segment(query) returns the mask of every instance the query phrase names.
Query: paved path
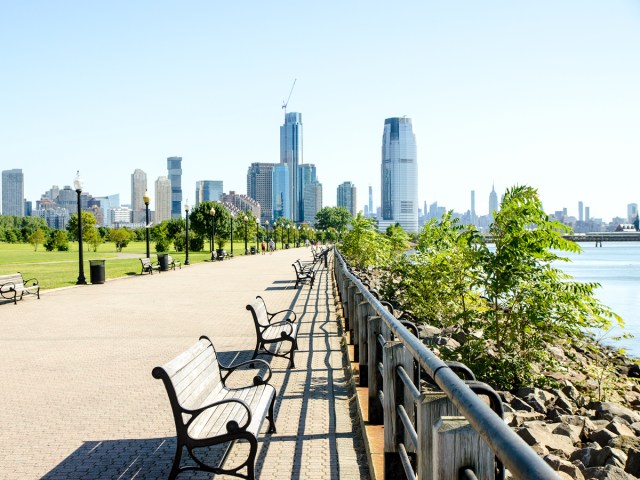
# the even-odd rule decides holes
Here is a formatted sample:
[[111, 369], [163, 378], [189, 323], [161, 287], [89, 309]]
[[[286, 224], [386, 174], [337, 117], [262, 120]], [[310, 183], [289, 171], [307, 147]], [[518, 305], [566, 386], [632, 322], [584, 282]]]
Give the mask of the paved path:
[[[267, 255], [238, 257], [230, 261], [190, 265], [179, 271], [113, 280], [101, 285], [91, 285], [42, 292], [42, 299], [28, 298], [16, 305], [0, 304], [0, 479], [153, 479], [166, 478], [173, 458], [175, 428], [163, 384], [151, 376], [151, 369], [168, 361], [197, 341], [202, 333], [209, 336], [225, 361], [249, 358], [255, 344], [255, 330], [246, 305], [259, 293], [272, 311], [293, 307], [302, 323], [295, 369], [286, 370], [287, 359], [265, 357], [275, 371], [272, 381], [278, 391], [276, 407], [277, 434], [261, 436], [256, 473], [260, 479], [317, 479], [368, 478], [366, 459], [356, 421], [352, 420], [352, 394], [344, 370], [328, 270], [320, 270], [316, 285], [293, 290], [293, 259], [311, 257], [307, 249], [295, 249]], [[211, 478], [211, 474], [186, 474], [179, 476], [179, 480]], [[241, 455], [243, 446], [238, 444], [227, 461], [232, 463]], [[221, 451], [213, 449], [211, 457], [219, 456]]]

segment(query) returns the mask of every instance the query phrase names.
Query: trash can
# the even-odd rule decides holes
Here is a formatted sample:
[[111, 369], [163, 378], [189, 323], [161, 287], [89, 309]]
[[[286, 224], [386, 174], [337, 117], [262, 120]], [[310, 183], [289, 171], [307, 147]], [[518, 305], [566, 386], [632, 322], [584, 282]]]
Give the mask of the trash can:
[[250, 249], [250, 251], [251, 255], [255, 255], [257, 253], [256, 248], [257, 247], [252, 246]]
[[168, 271], [169, 269], [168, 254], [164, 253], [160, 253], [158, 254], [157, 254], [159, 266], [160, 266], [160, 271]]
[[103, 284], [105, 281], [105, 259], [98, 259], [96, 260], [89, 260], [90, 266], [90, 280], [92, 284]]

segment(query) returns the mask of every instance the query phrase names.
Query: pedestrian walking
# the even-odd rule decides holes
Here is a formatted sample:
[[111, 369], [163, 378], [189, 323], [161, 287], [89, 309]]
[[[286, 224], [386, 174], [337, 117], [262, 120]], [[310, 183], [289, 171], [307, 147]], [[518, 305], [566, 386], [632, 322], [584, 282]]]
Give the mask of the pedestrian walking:
[[269, 243], [269, 251], [271, 255], [275, 249], [275, 243], [273, 239], [271, 239]]
[[266, 252], [265, 253], [266, 247], [266, 243], [265, 245], [264, 239], [261, 243], [261, 251], [263, 256]]

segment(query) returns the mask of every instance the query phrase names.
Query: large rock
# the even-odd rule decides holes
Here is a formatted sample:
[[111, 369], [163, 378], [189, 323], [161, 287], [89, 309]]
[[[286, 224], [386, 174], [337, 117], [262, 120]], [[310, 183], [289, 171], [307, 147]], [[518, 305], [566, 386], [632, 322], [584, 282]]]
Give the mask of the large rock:
[[640, 378], [640, 366], [636, 364], [634, 364], [629, 367], [628, 374], [628, 376], [634, 378]]
[[505, 413], [505, 420], [509, 426], [514, 427], [521, 427], [524, 423], [533, 421], [544, 420], [545, 416], [541, 413], [530, 411], [532, 412], [528, 412], [517, 411], [510, 413]]
[[555, 471], [563, 473], [572, 479], [580, 480], [585, 479], [581, 472], [578, 466], [564, 459], [552, 454], [548, 454], [543, 457], [547, 464]]
[[620, 435], [609, 442], [608, 446], [619, 449], [625, 452], [631, 449], [636, 449], [640, 451], [640, 438], [633, 436]]
[[593, 405], [596, 412], [596, 416], [599, 418], [609, 420], [619, 419], [628, 425], [630, 425], [636, 422], [640, 422], [640, 414], [630, 409], [618, 404], [610, 402], [597, 402]]
[[573, 444], [577, 444], [580, 440], [580, 436], [582, 428], [578, 426], [569, 425], [561, 423], [553, 429], [552, 433], [556, 435], [562, 435], [566, 436], [570, 438]]
[[634, 434], [633, 430], [628, 426], [614, 420], [608, 424], [606, 428], [610, 431], [618, 435], [627, 436], [633, 436]]
[[542, 425], [527, 423], [524, 427], [520, 427], [516, 432], [528, 445], [532, 446], [538, 444], [543, 446], [551, 452], [562, 452], [565, 456], [569, 456], [576, 450], [570, 438], [564, 435], [557, 435], [550, 432], [548, 428]]
[[632, 475], [637, 476], [635, 477], [640, 477], [640, 449], [633, 448], [628, 451], [628, 457], [627, 462], [625, 467], [625, 471]]
[[618, 449], [609, 447], [608, 446], [596, 452], [595, 456], [593, 457], [594, 465], [592, 466], [603, 466], [612, 465], [624, 469], [628, 458], [626, 454], [622, 451]]
[[604, 447], [608, 445], [609, 441], [615, 438], [620, 435], [610, 431], [606, 428], [600, 428], [591, 434], [589, 438], [592, 441], [597, 443], [601, 446]]
[[634, 423], [630, 425], [630, 427], [634, 432], [636, 435], [640, 436], [640, 422], [634, 422]]
[[605, 467], [596, 467], [588, 468], [582, 471], [583, 475], [586, 480], [633, 480], [633, 478], [621, 468], [609, 465]]
[[597, 454], [601, 449], [592, 447], [586, 447], [574, 451], [570, 456], [569, 459], [572, 463], [578, 461], [587, 468], [594, 466], [597, 466], [596, 458]]
[[535, 410], [530, 405], [523, 400], [517, 397], [514, 397], [511, 401], [510, 405], [516, 410], [521, 411], [529, 412], [533, 412]]

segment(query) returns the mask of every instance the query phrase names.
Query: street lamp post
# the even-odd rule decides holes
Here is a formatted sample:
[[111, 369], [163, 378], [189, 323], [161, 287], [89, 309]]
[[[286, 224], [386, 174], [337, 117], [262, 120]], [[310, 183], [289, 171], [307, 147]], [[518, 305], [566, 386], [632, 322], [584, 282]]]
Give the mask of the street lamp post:
[[287, 227], [287, 243], [290, 248], [290, 237], [291, 227], [292, 227], [290, 223]]
[[284, 224], [281, 224], [280, 227], [281, 233], [281, 249], [284, 249]]
[[214, 255], [215, 249], [215, 209], [213, 206], [210, 211], [210, 212], [212, 219], [212, 226], [211, 247], [211, 261], [213, 262], [215, 259], [215, 253]]
[[149, 222], [149, 207], [150, 199], [148, 191], [145, 191], [143, 199], [144, 200], [145, 208], [146, 226], [145, 230], [146, 250], [146, 257], [150, 259], [149, 229], [150, 227]]
[[189, 207], [188, 200], [186, 200], [184, 206], [185, 211], [186, 229], [186, 234], [185, 253], [186, 251], [185, 265], [190, 265], [189, 256]]
[[76, 284], [79, 285], [87, 285], [86, 279], [84, 274], [83, 255], [82, 214], [81, 216], [81, 195], [83, 183], [78, 170], [76, 177], [74, 181], [74, 187], [77, 194], [78, 224], [79, 257], [79, 275]]
[[245, 228], [245, 255], [249, 255], [247, 254], [249, 253], [247, 244], [248, 240], [248, 217], [245, 213], [243, 220], [244, 220]]
[[259, 232], [260, 222], [259, 218], [256, 218], [256, 254], [258, 254], [259, 250]]
[[230, 221], [231, 229], [230, 233], [231, 249], [231, 257], [233, 257], [233, 223], [234, 215], [232, 212], [230, 215]]

